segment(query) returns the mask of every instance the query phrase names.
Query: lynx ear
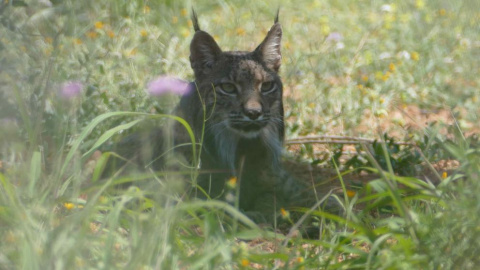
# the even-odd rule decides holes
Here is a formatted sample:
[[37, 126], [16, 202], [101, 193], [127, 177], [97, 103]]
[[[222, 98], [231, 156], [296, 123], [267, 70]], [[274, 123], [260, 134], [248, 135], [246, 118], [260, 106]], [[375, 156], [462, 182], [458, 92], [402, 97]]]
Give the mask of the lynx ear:
[[196, 76], [200, 74], [211, 67], [221, 53], [221, 50], [213, 38], [206, 32], [200, 29], [197, 16], [195, 11], [192, 7], [192, 20], [195, 33], [190, 45], [190, 60], [191, 66], [194, 71]]
[[282, 29], [280, 23], [278, 23], [278, 19], [276, 19], [274, 24], [269, 31], [266, 37], [260, 45], [256, 48], [255, 52], [259, 53], [261, 58], [268, 68], [278, 72], [281, 64], [281, 47]]
[[190, 45], [190, 60], [191, 66], [195, 72], [195, 74], [200, 73], [206, 68], [210, 68], [217, 59], [221, 53], [221, 50], [213, 38], [213, 37], [204, 31], [197, 30]]

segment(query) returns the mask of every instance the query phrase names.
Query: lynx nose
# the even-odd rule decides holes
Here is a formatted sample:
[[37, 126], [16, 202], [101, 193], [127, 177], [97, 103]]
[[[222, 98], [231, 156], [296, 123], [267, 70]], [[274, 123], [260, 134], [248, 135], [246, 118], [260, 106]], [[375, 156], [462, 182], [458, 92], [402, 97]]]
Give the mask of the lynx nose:
[[251, 120], [255, 120], [259, 118], [261, 115], [262, 114], [261, 109], [253, 109], [249, 110], [245, 110], [246, 117], [247, 115]]
[[251, 100], [247, 102], [244, 107], [244, 114], [249, 118], [252, 120], [256, 120], [257, 119], [262, 115], [262, 106], [258, 101], [254, 100]]

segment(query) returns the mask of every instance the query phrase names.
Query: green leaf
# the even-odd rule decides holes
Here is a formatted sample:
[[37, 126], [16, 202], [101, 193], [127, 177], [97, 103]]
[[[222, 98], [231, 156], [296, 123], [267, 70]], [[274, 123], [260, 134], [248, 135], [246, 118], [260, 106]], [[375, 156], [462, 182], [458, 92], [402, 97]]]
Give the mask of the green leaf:
[[28, 6], [24, 1], [18, 0], [13, 0], [12, 3], [13, 6], [16, 7], [28, 7]]
[[41, 163], [41, 156], [40, 152], [36, 151], [33, 154], [30, 164], [30, 172], [29, 183], [28, 188], [29, 186], [29, 193], [32, 197], [35, 193], [35, 185], [40, 177], [42, 164]]
[[111, 152], [104, 152], [106, 153], [102, 153], [102, 154], [98, 160], [96, 162], [94, 170], [92, 176], [92, 183], [96, 182], [101, 176], [104, 170], [109, 159], [112, 154]]
[[103, 134], [100, 137], [88, 151], [82, 155], [82, 159], [88, 156], [95, 151], [95, 150], [109, 139], [120, 131], [129, 129], [143, 120], [144, 119], [138, 119], [128, 123], [117, 126], [108, 130]]
[[187, 211], [191, 211], [197, 209], [207, 208], [211, 208], [223, 210], [229, 214], [235, 219], [236, 219], [252, 229], [260, 230], [258, 226], [245, 215], [235, 208], [226, 202], [214, 200], [209, 200], [207, 201], [203, 201], [185, 202], [178, 206], [181, 210]]

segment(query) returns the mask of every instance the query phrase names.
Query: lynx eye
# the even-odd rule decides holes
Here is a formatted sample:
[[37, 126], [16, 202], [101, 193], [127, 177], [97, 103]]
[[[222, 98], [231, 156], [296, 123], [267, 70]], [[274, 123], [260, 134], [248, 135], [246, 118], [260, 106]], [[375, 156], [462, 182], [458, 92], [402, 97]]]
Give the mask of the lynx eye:
[[235, 85], [231, 83], [222, 83], [217, 86], [220, 90], [222, 92], [226, 94], [232, 95], [237, 93], [237, 89]]
[[263, 82], [261, 86], [261, 91], [263, 94], [267, 94], [273, 91], [274, 89], [275, 91], [275, 86], [276, 86], [274, 82], [272, 81], [266, 81], [268, 82]]

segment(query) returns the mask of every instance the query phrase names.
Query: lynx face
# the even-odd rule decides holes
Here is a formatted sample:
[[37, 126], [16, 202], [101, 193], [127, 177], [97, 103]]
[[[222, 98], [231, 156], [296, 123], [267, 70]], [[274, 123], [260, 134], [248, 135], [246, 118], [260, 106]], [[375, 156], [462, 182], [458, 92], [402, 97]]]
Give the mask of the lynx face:
[[210, 106], [216, 106], [216, 112], [213, 116], [212, 120], [219, 128], [226, 129], [233, 134], [240, 137], [253, 138], [260, 136], [265, 129], [274, 128], [274, 126], [282, 122], [282, 84], [276, 73], [264, 67], [249, 54], [239, 54], [225, 53], [222, 60], [219, 61], [218, 65], [212, 67], [212, 78], [214, 90], [207, 97], [207, 104]]
[[199, 29], [197, 20], [194, 15], [194, 25], [196, 32], [190, 47], [191, 54], [190, 61], [195, 74], [196, 84], [200, 95], [205, 102], [208, 120], [205, 124], [205, 134], [207, 150], [214, 151], [220, 162], [233, 169], [240, 152], [239, 145], [246, 149], [256, 147], [264, 147], [271, 162], [277, 163], [280, 155], [284, 134], [282, 92], [282, 83], [277, 73], [281, 63], [280, 45], [282, 33], [281, 25], [276, 20], [263, 42], [253, 52], [233, 51], [223, 52], [209, 34]]

